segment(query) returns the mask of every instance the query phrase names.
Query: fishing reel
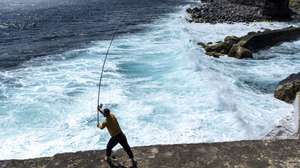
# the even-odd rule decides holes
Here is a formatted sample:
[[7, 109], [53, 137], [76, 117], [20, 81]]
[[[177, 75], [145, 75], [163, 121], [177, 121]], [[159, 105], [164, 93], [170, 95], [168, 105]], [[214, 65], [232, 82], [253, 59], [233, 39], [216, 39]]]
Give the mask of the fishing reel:
[[103, 106], [103, 104], [101, 104], [97, 106], [97, 110], [102, 113], [102, 110], [101, 110]]

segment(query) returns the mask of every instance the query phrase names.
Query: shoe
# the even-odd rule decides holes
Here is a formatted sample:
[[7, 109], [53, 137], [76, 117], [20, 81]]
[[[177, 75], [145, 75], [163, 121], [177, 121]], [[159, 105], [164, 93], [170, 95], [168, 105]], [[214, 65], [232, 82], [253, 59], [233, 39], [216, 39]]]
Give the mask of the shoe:
[[130, 159], [130, 161], [129, 168], [137, 168], [137, 163], [134, 159]]
[[110, 157], [105, 156], [105, 159], [104, 160], [109, 163], [113, 162], [112, 161], [112, 158]]

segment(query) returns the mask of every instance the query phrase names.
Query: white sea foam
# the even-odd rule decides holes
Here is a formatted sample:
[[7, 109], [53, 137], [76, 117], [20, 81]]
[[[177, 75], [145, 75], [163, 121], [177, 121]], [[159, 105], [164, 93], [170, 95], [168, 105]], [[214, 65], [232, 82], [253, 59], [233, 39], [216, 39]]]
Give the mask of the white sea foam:
[[[131, 145], [141, 145], [204, 142], [223, 141], [260, 138], [268, 132], [279, 120], [288, 115], [292, 107], [273, 98], [272, 87], [281, 79], [294, 72], [299, 72], [300, 58], [295, 56], [300, 52], [299, 41], [292, 43], [286, 43], [270, 50], [257, 53], [254, 60], [238, 60], [226, 57], [218, 59], [205, 56], [203, 50], [195, 44], [199, 41], [207, 42], [222, 40], [226, 34], [242, 35], [250, 31], [259, 30], [263, 27], [276, 28], [287, 26], [283, 23], [271, 23], [237, 24], [232, 25], [222, 24], [213, 25], [207, 24], [190, 24], [185, 22], [182, 12], [170, 15], [152, 24], [143, 32], [121, 36], [114, 41], [105, 71], [103, 92], [101, 101], [112, 109], [118, 117]], [[0, 72], [0, 90], [1, 96], [0, 117], [0, 141], [1, 159], [38, 157], [51, 155], [61, 152], [96, 149], [104, 149], [109, 137], [108, 133], [96, 129], [96, 115], [95, 111], [97, 96], [97, 84], [103, 57], [109, 42], [105, 41], [94, 42], [92, 47], [86, 49], [71, 51], [60, 55], [34, 59], [24, 64], [23, 68]]]

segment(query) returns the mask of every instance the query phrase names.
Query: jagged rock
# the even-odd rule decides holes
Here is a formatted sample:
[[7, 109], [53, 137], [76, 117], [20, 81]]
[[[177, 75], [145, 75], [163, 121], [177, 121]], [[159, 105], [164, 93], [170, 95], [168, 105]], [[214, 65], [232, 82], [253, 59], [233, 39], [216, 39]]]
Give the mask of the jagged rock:
[[238, 45], [234, 45], [230, 50], [228, 54], [228, 56], [238, 58], [238, 59], [253, 58], [253, 56], [252, 52], [248, 49]]
[[207, 55], [219, 58], [221, 56], [227, 55], [231, 57], [234, 57], [240, 59], [248, 58], [252, 58], [252, 52], [248, 49], [244, 47], [241, 46], [241, 44], [244, 44], [241, 39], [241, 38], [234, 36], [227, 36], [226, 38], [225, 36], [224, 42], [217, 42], [216, 44], [212, 44], [211, 42], [206, 44], [202, 43], [198, 43], [198, 45], [202, 46], [206, 51], [206, 53]]
[[246, 35], [239, 38], [235, 36], [229, 36], [225, 37], [224, 42], [218, 42], [214, 44], [210, 43], [205, 44], [203, 43], [197, 43], [201, 46], [206, 50], [206, 54], [211, 56], [218, 57], [226, 55], [240, 59], [249, 58], [253, 58], [253, 53], [263, 49], [277, 45], [283, 42], [297, 40], [300, 36], [300, 27], [288, 27], [283, 29], [271, 30], [267, 29], [262, 32], [258, 31], [259, 32], [250, 32]]
[[243, 47], [247, 48], [253, 51], [257, 51], [263, 49], [279, 44], [283, 42], [292, 41], [296, 40], [300, 38], [300, 27], [291, 27], [293, 26], [285, 28], [274, 30], [266, 30], [262, 32], [258, 32], [254, 34], [249, 35], [244, 37], [243, 39], [245, 39], [245, 44], [244, 42]]
[[224, 54], [216, 52], [206, 52], [206, 55], [218, 58], [221, 56], [225, 55]]
[[232, 45], [238, 43], [240, 40], [240, 38], [236, 36], [226, 36], [224, 40], [224, 42], [225, 42]]
[[233, 46], [229, 44], [224, 42], [220, 42], [222, 43], [218, 43], [214, 45], [207, 45], [205, 48], [207, 52], [217, 52], [223, 54], [227, 54], [229, 49]]
[[274, 19], [278, 19], [280, 20], [285, 19], [291, 19], [291, 12], [289, 8], [289, 0], [265, 0], [265, 4], [263, 10], [263, 15], [268, 16]]
[[288, 77], [280, 82], [275, 90], [274, 97], [280, 100], [284, 101], [288, 103], [293, 103], [294, 99], [295, 101], [296, 93], [300, 91], [300, 72], [296, 74], [292, 74]]

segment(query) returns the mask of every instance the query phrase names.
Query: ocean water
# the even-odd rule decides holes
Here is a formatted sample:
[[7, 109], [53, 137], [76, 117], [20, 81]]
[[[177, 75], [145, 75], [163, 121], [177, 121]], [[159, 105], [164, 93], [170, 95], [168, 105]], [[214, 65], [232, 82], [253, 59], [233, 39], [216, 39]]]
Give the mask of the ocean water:
[[[197, 43], [222, 40], [226, 35], [243, 35], [250, 31], [262, 30], [262, 28], [280, 28], [290, 25], [287, 23], [220, 24], [215, 25], [187, 23], [185, 19], [185, 11], [186, 5], [175, 5], [171, 11], [162, 14], [150, 22], [143, 22], [134, 26], [139, 30], [132, 33], [119, 33], [113, 43], [104, 74], [103, 89], [101, 101], [115, 113], [119, 120], [120, 124], [132, 146], [159, 144], [213, 142], [252, 139], [260, 139], [274, 127], [279, 120], [289, 115], [293, 107], [273, 98], [273, 92], [278, 82], [292, 73], [299, 72], [300, 68], [300, 41], [285, 43], [279, 46], [255, 54], [255, 59], [247, 60], [241, 60], [225, 57], [219, 59], [207, 57]], [[0, 70], [0, 151], [0, 159], [27, 158], [55, 155], [55, 153], [97, 149], [104, 149], [109, 138], [107, 131], [103, 131], [96, 128], [97, 83], [100, 75], [100, 70], [109, 41], [104, 38], [94, 41], [87, 46], [77, 49], [71, 49], [58, 54], [50, 54], [22, 61], [18, 66]]]

